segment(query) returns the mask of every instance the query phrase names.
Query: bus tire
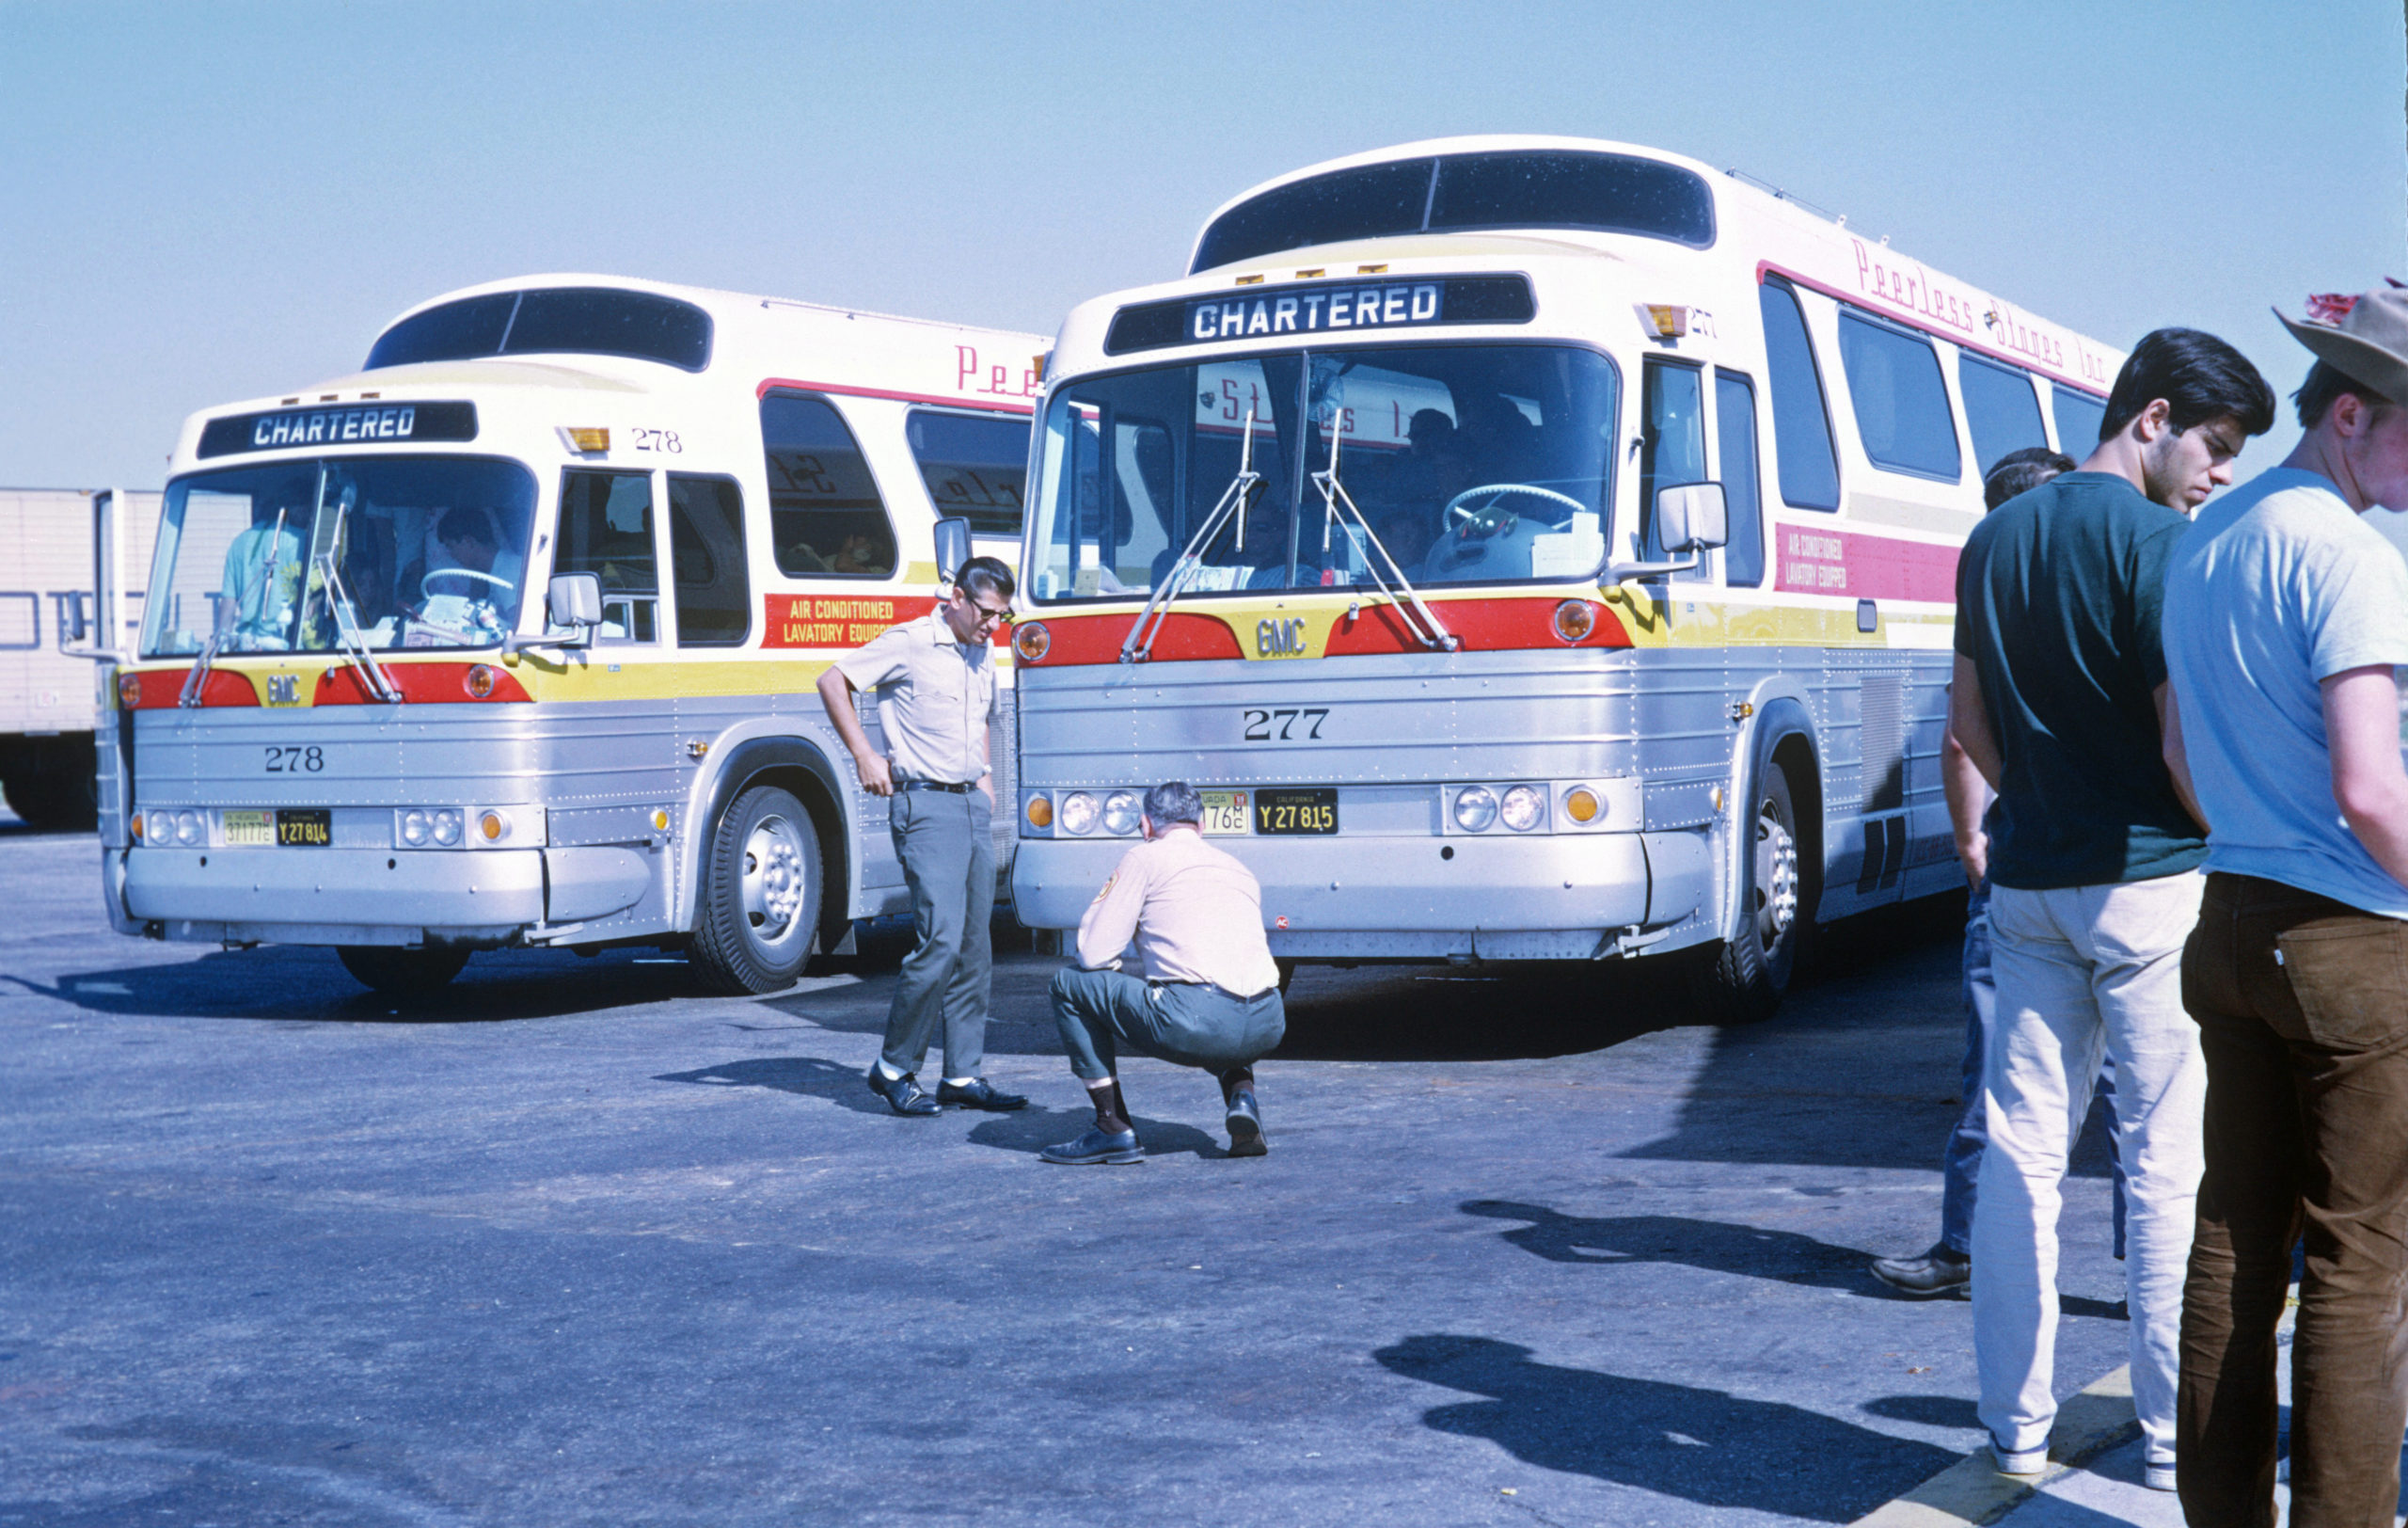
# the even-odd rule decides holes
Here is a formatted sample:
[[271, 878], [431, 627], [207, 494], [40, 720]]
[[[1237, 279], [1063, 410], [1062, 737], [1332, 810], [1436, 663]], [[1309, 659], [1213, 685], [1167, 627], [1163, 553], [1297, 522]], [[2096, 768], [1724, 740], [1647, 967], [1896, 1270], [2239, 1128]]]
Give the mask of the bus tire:
[[710, 990], [728, 995], [754, 995], [781, 991], [798, 979], [810, 954], [819, 919], [823, 875], [818, 835], [806, 809], [791, 792], [774, 786], [754, 786], [740, 792], [720, 818], [709, 845], [689, 960]]
[[469, 956], [467, 950], [448, 947], [339, 947], [337, 953], [345, 969], [363, 985], [381, 994], [398, 997], [422, 997], [437, 992], [452, 980], [465, 966]]
[[9, 806], [28, 826], [40, 832], [76, 832], [92, 830], [97, 824], [97, 781], [89, 775], [78, 775], [59, 768], [13, 773], [0, 781], [0, 794], [4, 794]]
[[1786, 766], [1766, 758], [1757, 771], [1752, 810], [1747, 817], [1749, 884], [1742, 892], [1734, 927], [1701, 972], [1696, 996], [1705, 1023], [1752, 1024], [1769, 1017], [1779, 1006], [1793, 975], [1801, 935], [1803, 879], [1798, 819]]

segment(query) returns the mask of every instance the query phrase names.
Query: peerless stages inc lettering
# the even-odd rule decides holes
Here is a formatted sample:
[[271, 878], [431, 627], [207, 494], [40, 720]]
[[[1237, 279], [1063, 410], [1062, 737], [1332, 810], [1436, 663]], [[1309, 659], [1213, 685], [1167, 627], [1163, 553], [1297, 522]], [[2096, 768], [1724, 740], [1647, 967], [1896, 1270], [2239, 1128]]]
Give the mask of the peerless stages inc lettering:
[[203, 428], [197, 454], [202, 458], [236, 454], [328, 445], [473, 440], [479, 431], [474, 405], [466, 401], [391, 404], [372, 403], [269, 411], [211, 420]]

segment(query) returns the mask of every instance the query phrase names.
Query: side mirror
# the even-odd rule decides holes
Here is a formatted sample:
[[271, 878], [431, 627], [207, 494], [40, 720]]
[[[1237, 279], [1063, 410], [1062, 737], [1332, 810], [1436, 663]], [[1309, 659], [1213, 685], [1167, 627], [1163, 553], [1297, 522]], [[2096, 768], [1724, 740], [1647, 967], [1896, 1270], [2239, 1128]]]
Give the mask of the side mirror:
[[950, 586], [961, 567], [973, 555], [970, 522], [964, 517], [948, 517], [936, 520], [932, 528], [936, 563], [941, 585]]
[[1695, 552], [1724, 546], [1728, 540], [1726, 501], [1723, 485], [1716, 482], [1699, 482], [1662, 487], [1656, 494], [1655, 519], [1658, 545], [1668, 553]]
[[602, 594], [599, 576], [590, 571], [554, 576], [547, 584], [547, 613], [551, 625], [575, 629], [579, 642], [591, 640], [593, 629], [601, 624], [603, 615]]

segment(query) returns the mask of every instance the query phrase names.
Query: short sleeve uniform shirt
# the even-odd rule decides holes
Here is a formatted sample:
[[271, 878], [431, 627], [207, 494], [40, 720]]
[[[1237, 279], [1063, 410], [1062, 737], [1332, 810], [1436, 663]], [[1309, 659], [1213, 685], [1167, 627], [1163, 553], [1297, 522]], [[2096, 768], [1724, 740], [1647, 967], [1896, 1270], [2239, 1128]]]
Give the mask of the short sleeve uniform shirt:
[[2354, 668], [2408, 664], [2408, 564], [2319, 473], [2276, 468], [2205, 506], [2169, 577], [2164, 642], [2194, 788], [2212, 826], [2207, 867], [2212, 871], [2256, 876], [2325, 896], [2377, 915], [2408, 919], [2408, 890], [2383, 869], [2343, 820], [2332, 789], [2330, 745], [2323, 720], [2321, 680]]
[[888, 758], [898, 777], [951, 784], [974, 784], [988, 773], [987, 732], [996, 714], [997, 697], [990, 646], [982, 642], [958, 643], [940, 611], [894, 627], [834, 663], [857, 691], [876, 691]]
[[2004, 765], [1991, 819], [1990, 879], [1999, 885], [2031, 891], [2140, 881], [2193, 870], [2206, 858], [2205, 837], [2181, 804], [2163, 763], [2153, 692], [2167, 677], [2161, 631], [2165, 572], [2191, 522], [2114, 474], [2076, 471], [2059, 476], [1992, 511], [1970, 536], [1958, 566], [1956, 651], [1974, 663]]

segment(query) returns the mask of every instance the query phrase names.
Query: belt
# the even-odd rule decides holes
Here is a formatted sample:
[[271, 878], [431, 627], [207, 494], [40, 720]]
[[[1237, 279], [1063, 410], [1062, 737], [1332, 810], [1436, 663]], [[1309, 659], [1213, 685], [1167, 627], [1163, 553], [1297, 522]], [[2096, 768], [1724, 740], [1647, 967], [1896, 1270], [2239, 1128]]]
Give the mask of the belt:
[[1217, 994], [1235, 1002], [1244, 1003], [1253, 1003], [1272, 995], [1277, 991], [1276, 986], [1250, 995], [1241, 995], [1213, 983], [1206, 982], [1157, 981], [1149, 984], [1155, 987], [1175, 985], [1194, 987]]
[[895, 788], [899, 791], [925, 790], [964, 795], [975, 787], [972, 784], [913, 779], [898, 779], [894, 782]]

